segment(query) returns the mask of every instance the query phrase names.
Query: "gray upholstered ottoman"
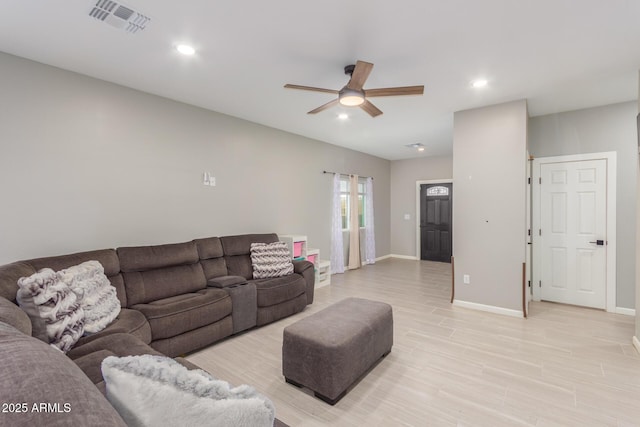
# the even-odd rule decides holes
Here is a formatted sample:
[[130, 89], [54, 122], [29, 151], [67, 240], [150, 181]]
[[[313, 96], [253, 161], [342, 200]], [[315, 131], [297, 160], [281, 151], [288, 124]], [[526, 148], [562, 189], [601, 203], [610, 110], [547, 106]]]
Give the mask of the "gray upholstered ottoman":
[[393, 327], [392, 308], [389, 304], [358, 298], [347, 298], [317, 313], [307, 317], [285, 328], [283, 339], [283, 374], [287, 382], [297, 386], [305, 386], [314, 392], [315, 396], [333, 405], [345, 395], [348, 389], [380, 359], [389, 353], [393, 344]]

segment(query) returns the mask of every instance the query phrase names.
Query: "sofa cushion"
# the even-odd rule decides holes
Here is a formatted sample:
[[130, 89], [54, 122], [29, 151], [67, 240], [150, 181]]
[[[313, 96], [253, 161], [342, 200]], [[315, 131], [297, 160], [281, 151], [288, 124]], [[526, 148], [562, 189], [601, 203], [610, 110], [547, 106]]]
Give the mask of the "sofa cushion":
[[4, 298], [12, 302], [16, 302], [16, 296], [18, 288], [17, 282], [22, 277], [26, 277], [36, 273], [37, 270], [31, 265], [26, 262], [21, 261], [0, 266], [0, 297]]
[[45, 268], [30, 276], [18, 279], [18, 290], [16, 298], [20, 306], [30, 317], [33, 329], [33, 335], [37, 338], [56, 347], [66, 353], [80, 338], [84, 331], [84, 312], [76, 295], [66, 283], [60, 280], [58, 274], [51, 269]]
[[168, 357], [139, 356], [119, 358], [111, 357], [104, 360], [102, 370], [105, 379], [108, 399], [130, 426], [144, 426], [175, 425], [198, 426], [208, 425], [219, 426], [232, 426], [273, 427], [276, 410], [270, 400], [256, 392], [252, 387], [245, 385], [233, 388], [226, 382], [215, 379], [202, 370], [189, 370]]
[[224, 252], [227, 270], [227, 274], [245, 277], [247, 279], [253, 279], [253, 269], [250, 254], [251, 243], [270, 243], [277, 242], [278, 238], [276, 234], [251, 234], [232, 236], [226, 236], [220, 238]]
[[160, 355], [160, 353], [134, 336], [123, 333], [117, 333], [109, 335], [103, 336], [88, 343], [83, 345], [74, 347], [67, 355], [74, 361], [91, 380], [95, 385], [103, 380], [100, 369], [101, 364], [103, 359], [109, 356], [123, 356], [149, 354]]
[[250, 282], [255, 283], [257, 290], [257, 301], [258, 307], [265, 307], [274, 305], [291, 300], [305, 293], [306, 286], [303, 277], [297, 274], [292, 274], [287, 276], [265, 279], [257, 279]]
[[0, 322], [6, 323], [27, 335], [32, 335], [32, 326], [31, 321], [28, 315], [14, 303], [5, 298], [0, 297]]
[[149, 303], [158, 300], [166, 298], [196, 291], [206, 288], [206, 280], [201, 265], [197, 263], [188, 265], [174, 266], [139, 272], [129, 272], [123, 273], [124, 279], [126, 285], [127, 299], [130, 308], [138, 304]]
[[288, 275], [294, 272], [291, 256], [287, 246], [285, 242], [274, 242], [269, 244], [263, 243], [251, 243], [251, 257], [253, 272], [253, 278], [257, 279], [279, 277]]
[[207, 280], [213, 278], [227, 275], [227, 268], [221, 241], [216, 237], [210, 237], [212, 238], [197, 239], [193, 241], [196, 243], [201, 264]]
[[[127, 427], [125, 423], [101, 393], [74, 363], [61, 352], [32, 337], [26, 335], [4, 323], [0, 323], [0, 382], [0, 402], [26, 403], [27, 411], [4, 413], [0, 414], [0, 424], [14, 427], [55, 425], [60, 426], [86, 426], [90, 425]], [[53, 406], [51, 411], [32, 410], [35, 403], [39, 407], [40, 403], [48, 403]]]
[[159, 300], [146, 304], [139, 304], [132, 307], [145, 315], [151, 327], [153, 340], [168, 338], [190, 331], [215, 322], [231, 314], [231, 300], [227, 293], [221, 289], [207, 288], [194, 293], [187, 293]]
[[279, 241], [277, 234], [273, 233], [268, 234], [250, 234], [230, 236], [225, 236], [220, 238], [224, 252], [225, 257], [243, 255], [249, 255], [250, 253], [251, 243], [271, 243]]
[[126, 247], [121, 247], [117, 249], [117, 253], [120, 260], [120, 267], [122, 272], [144, 271], [173, 266], [186, 265], [196, 263], [199, 259], [197, 248], [195, 242], [186, 242], [184, 243], [170, 244], [150, 246]]
[[124, 287], [120, 273], [120, 264], [118, 256], [114, 249], [103, 249], [58, 256], [48, 257], [28, 260], [24, 262], [32, 266], [36, 271], [45, 268], [50, 268], [56, 271], [62, 270], [91, 260], [97, 261], [104, 267], [104, 273], [116, 289], [117, 295], [122, 307], [126, 306], [126, 297]]
[[152, 339], [150, 326], [145, 316], [137, 310], [122, 308], [119, 314], [111, 324], [98, 333], [81, 337], [75, 346], [79, 346], [89, 342], [99, 337], [115, 333], [125, 333], [133, 335], [148, 345]]
[[217, 237], [212, 237], [208, 238], [196, 239], [194, 241], [196, 245], [200, 260], [220, 258], [224, 256], [224, 253], [221, 240]]
[[155, 349], [163, 354], [171, 357], [175, 357], [189, 353], [206, 347], [233, 334], [233, 329], [232, 316], [229, 315], [224, 318], [214, 323], [192, 330], [170, 338], [162, 339], [153, 341], [150, 345]]
[[258, 326], [262, 326], [292, 315], [304, 310], [307, 304], [305, 295], [303, 294], [291, 300], [278, 304], [266, 307], [257, 307], [256, 324]]

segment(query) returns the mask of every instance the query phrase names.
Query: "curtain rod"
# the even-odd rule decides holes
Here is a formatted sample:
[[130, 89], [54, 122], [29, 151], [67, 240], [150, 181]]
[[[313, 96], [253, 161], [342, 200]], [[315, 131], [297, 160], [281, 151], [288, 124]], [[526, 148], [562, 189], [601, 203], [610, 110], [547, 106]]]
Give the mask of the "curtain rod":
[[[324, 170], [323, 173], [324, 174], [337, 174], [347, 176], [352, 176], [356, 174], [353, 174], [343, 173], [328, 171]], [[373, 177], [365, 176], [360, 176], [358, 177], [367, 178], [371, 178], [372, 180], [374, 179]]]

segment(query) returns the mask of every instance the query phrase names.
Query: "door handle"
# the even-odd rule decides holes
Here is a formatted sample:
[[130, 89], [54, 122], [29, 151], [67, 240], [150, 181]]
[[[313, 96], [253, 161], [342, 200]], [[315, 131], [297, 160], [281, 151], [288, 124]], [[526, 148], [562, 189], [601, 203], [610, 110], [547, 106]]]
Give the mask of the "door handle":
[[604, 244], [604, 240], [598, 240], [594, 241], [590, 241], [589, 243], [595, 244], [599, 246], [603, 246]]

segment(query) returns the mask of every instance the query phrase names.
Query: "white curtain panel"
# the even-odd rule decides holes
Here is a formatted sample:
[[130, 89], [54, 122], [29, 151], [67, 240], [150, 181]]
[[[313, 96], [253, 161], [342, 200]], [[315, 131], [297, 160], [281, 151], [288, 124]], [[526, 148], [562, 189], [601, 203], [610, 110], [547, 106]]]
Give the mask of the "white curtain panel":
[[350, 175], [350, 207], [349, 230], [349, 250], [348, 269], [355, 269], [360, 268], [361, 264], [360, 245], [359, 209], [358, 188], [358, 175]]
[[332, 209], [332, 225], [331, 248], [331, 254], [330, 258], [331, 264], [331, 273], [344, 273], [344, 260], [343, 237], [342, 227], [340, 187], [340, 174], [335, 173], [333, 180]]
[[365, 246], [364, 250], [365, 256], [365, 264], [374, 264], [376, 256], [375, 245], [374, 219], [373, 196], [373, 178], [369, 176], [366, 180], [365, 193]]

